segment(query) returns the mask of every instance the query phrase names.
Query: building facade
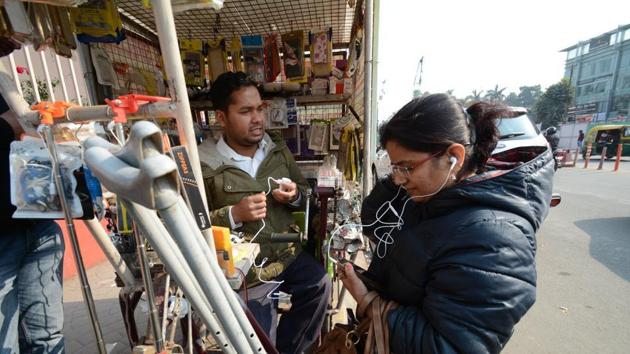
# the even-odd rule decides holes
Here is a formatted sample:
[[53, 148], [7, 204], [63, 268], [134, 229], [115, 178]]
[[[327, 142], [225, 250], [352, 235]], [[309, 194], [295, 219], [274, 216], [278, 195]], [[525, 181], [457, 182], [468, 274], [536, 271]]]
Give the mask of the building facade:
[[629, 120], [630, 100], [630, 23], [603, 34], [580, 42], [561, 51], [567, 53], [564, 77], [569, 80], [575, 88], [575, 105], [569, 112], [569, 121], [586, 122], [612, 122]]

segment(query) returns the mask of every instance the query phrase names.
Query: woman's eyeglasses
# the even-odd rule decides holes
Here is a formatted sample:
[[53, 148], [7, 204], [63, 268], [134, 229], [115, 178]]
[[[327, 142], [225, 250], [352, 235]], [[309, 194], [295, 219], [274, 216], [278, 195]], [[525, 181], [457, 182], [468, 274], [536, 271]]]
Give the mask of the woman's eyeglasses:
[[414, 170], [421, 165], [433, 158], [443, 153], [440, 151], [423, 159], [416, 161], [410, 161], [407, 166], [391, 165], [390, 166], [392, 173], [392, 175], [396, 176], [409, 177]]

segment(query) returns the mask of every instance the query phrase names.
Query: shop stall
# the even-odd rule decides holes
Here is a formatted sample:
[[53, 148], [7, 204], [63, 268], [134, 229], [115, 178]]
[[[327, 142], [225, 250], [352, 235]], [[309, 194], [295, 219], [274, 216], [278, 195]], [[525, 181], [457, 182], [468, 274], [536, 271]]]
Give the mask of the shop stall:
[[[282, 237], [309, 246], [334, 279], [333, 266], [336, 258], [355, 258], [359, 251], [370, 252], [361, 234], [359, 212], [362, 197], [371, 189], [371, 158], [374, 153], [375, 123], [372, 116], [373, 1], [351, 0], [277, 1], [213, 0], [196, 1], [176, 0], [21, 1], [4, 0], [0, 39], [3, 58], [0, 64], [0, 89], [12, 110], [18, 114], [25, 129], [42, 138], [19, 141], [11, 155], [18, 217], [64, 219], [99, 351], [105, 353], [105, 337], [97, 318], [75, 226], [84, 222], [116, 272], [125, 324], [131, 349], [153, 348], [158, 352], [176, 352], [176, 348], [193, 349], [192, 315], [184, 316], [191, 306], [217, 346], [227, 353], [274, 352], [273, 346], [248, 311], [242, 308], [236, 294], [244, 278], [233, 272], [233, 267], [247, 274], [258, 249], [251, 245], [231, 245], [230, 234], [211, 228], [197, 144], [221, 136], [209, 93], [215, 78], [226, 71], [244, 71], [258, 82], [266, 105], [266, 128], [281, 133], [311, 188], [300, 232]], [[143, 292], [148, 300], [150, 325], [144, 334], [135, 324], [134, 311]], [[48, 191], [25, 198], [24, 178], [48, 178]], [[331, 329], [333, 315], [340, 310], [344, 294], [338, 282], [324, 330]], [[188, 337], [180, 344], [174, 333], [180, 317]], [[47, 173], [36, 169], [42, 162], [50, 166]]]

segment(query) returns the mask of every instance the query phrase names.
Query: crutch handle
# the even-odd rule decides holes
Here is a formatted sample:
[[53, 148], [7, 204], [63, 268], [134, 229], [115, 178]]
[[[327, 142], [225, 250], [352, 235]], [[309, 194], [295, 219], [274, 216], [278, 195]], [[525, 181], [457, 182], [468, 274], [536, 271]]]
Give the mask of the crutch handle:
[[280, 243], [293, 242], [297, 243], [302, 241], [303, 234], [301, 233], [271, 233], [270, 239], [272, 244], [273, 243]]

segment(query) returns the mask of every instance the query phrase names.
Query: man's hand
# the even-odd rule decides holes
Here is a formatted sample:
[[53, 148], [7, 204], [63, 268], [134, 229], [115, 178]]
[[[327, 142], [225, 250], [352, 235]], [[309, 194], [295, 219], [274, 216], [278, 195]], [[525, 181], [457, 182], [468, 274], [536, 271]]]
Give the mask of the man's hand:
[[266, 216], [266, 194], [263, 192], [246, 197], [232, 207], [231, 212], [235, 223], [248, 222], [264, 219]]
[[298, 191], [296, 183], [291, 182], [289, 183], [280, 183], [279, 188], [272, 190], [272, 195], [275, 200], [282, 204], [287, 204], [296, 200]]

